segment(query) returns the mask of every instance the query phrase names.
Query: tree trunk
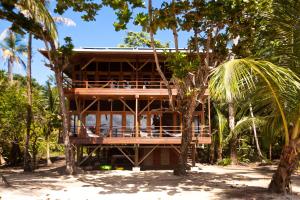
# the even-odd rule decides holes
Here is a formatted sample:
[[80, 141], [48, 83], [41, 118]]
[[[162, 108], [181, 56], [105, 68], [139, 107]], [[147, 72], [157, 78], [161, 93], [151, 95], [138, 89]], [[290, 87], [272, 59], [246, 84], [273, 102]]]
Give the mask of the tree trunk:
[[49, 135], [51, 135], [47, 133], [46, 138], [46, 154], [47, 166], [51, 165], [52, 163], [50, 157], [50, 146]]
[[3, 150], [2, 149], [0, 146], [0, 166], [4, 165], [6, 163], [2, 155]]
[[[264, 158], [263, 157], [259, 144], [257, 136], [256, 126], [254, 122], [255, 121], [252, 121], [252, 125], [254, 136], [255, 141], [258, 154], [260, 158]], [[251, 117], [254, 118], [253, 109], [252, 110], [252, 105], [250, 104], [249, 108]]]
[[34, 134], [33, 139], [34, 137], [32, 144], [32, 169], [36, 169], [38, 167], [37, 156], [38, 152], [37, 147], [37, 141], [38, 137], [34, 131], [33, 136]]
[[28, 98], [27, 106], [27, 110], [26, 129], [25, 143], [24, 158], [24, 165], [23, 168], [25, 169], [23, 170], [28, 172], [33, 171], [33, 168], [30, 163], [31, 157], [30, 159], [29, 149], [30, 135], [32, 116], [32, 90], [31, 85], [32, 87], [31, 80], [31, 69], [32, 49], [31, 47], [32, 43], [32, 36], [29, 32], [28, 44], [27, 67], [26, 66], [27, 80], [27, 100]]
[[269, 149], [269, 159], [272, 160], [272, 144], [270, 142]]
[[178, 164], [174, 170], [174, 175], [180, 176], [184, 176], [188, 173], [186, 171], [188, 166], [187, 165], [188, 152], [189, 146], [192, 140], [192, 126], [193, 114], [196, 107], [196, 103], [195, 99], [192, 97], [190, 98], [185, 98], [180, 105], [182, 109], [181, 110], [182, 115], [183, 113], [182, 132], [181, 143], [179, 159]]
[[76, 173], [75, 162], [74, 152], [74, 148], [71, 144], [70, 142], [69, 133], [68, 122], [66, 105], [64, 92], [63, 90], [62, 77], [62, 73], [58, 66], [55, 69], [55, 74], [57, 85], [59, 96], [61, 112], [63, 124], [63, 137], [65, 149], [66, 169], [66, 173], [68, 174], [72, 174]]
[[21, 153], [19, 145], [19, 142], [17, 138], [15, 138], [11, 143], [11, 148], [8, 161], [11, 166], [14, 166], [20, 162], [20, 157]]
[[[230, 152], [231, 164], [235, 165], [238, 164], [237, 148], [238, 144], [238, 139], [236, 134], [233, 134], [233, 135], [230, 141]], [[229, 126], [231, 132], [234, 129], [235, 125], [235, 116], [234, 105], [231, 101], [231, 103], [228, 103], [229, 117]]]
[[56, 47], [54, 43], [50, 41], [51, 50], [50, 50], [46, 39], [44, 38], [45, 45], [48, 53], [49, 59], [51, 63], [52, 68], [51, 68], [54, 72], [57, 86], [60, 105], [61, 116], [62, 118], [63, 138], [65, 149], [66, 168], [65, 171], [68, 174], [76, 174], [74, 147], [71, 145], [69, 135], [69, 125], [68, 121], [66, 104], [65, 100], [65, 96], [63, 88], [62, 71], [63, 66], [60, 66], [59, 58], [57, 56], [53, 58], [53, 52], [56, 52]]
[[12, 70], [13, 66], [12, 58], [9, 58], [7, 65], [8, 65], [8, 76], [9, 84], [11, 85], [13, 82], [13, 74]]
[[212, 140], [210, 146], [209, 161], [210, 164], [213, 164], [215, 159], [215, 145], [216, 139], [214, 134], [212, 137]]
[[280, 193], [284, 193], [284, 194], [293, 192], [292, 191], [291, 184], [291, 176], [293, 172], [297, 169], [299, 159], [295, 141], [291, 140], [290, 140], [289, 144], [283, 148], [281, 155], [279, 164], [277, 169], [275, 173], [274, 173], [268, 189], [271, 192]]
[[167, 88], [168, 92], [169, 102], [171, 109], [174, 110], [173, 100], [172, 91], [169, 83], [167, 79], [161, 69], [158, 58], [155, 45], [154, 34], [152, 28], [152, 0], [149, 0], [148, 3], [148, 13], [150, 21], [149, 28], [150, 39], [150, 43], [151, 47], [153, 50], [154, 57], [157, 71], [159, 74], [164, 83]]
[[223, 158], [222, 159], [222, 154], [223, 148], [221, 144], [219, 142], [217, 150], [217, 161], [221, 161]]

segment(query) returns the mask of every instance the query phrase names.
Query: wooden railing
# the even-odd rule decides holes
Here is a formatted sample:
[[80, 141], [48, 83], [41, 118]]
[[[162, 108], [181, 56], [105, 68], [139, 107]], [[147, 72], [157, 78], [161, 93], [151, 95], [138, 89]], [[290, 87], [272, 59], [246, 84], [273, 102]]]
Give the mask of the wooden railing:
[[[122, 80], [122, 81], [111, 80], [109, 81], [72, 81], [72, 82], [64, 80], [64, 87], [67, 88], [106, 88], [125, 89], [165, 89], [167, 88], [163, 81], [158, 80], [158, 81], [145, 80], [129, 81]], [[171, 81], [170, 84], [171, 88], [175, 88]]]
[[[158, 126], [140, 127], [138, 131], [137, 130], [138, 135], [136, 137], [136, 127], [114, 126], [110, 128], [105, 126], [82, 126], [78, 127], [71, 127], [71, 134], [82, 137], [133, 137], [152, 138], [159, 137], [181, 137], [182, 133], [182, 128], [179, 126]], [[202, 125], [194, 128], [193, 127], [192, 134], [193, 137], [206, 137], [210, 136], [209, 130], [209, 126]]]

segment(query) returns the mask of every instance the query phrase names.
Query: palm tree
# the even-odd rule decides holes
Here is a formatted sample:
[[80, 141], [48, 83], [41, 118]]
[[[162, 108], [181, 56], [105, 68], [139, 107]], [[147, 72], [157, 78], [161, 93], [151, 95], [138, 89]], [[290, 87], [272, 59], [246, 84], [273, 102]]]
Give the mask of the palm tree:
[[[29, 33], [28, 40], [28, 46], [27, 64], [26, 71], [27, 77], [26, 75], [27, 89], [27, 97], [28, 101], [27, 108], [26, 130], [25, 142], [24, 159], [24, 171], [31, 171], [34, 169], [33, 168], [30, 164], [29, 144], [30, 139], [30, 135], [32, 118], [32, 86], [31, 73], [32, 53], [32, 35], [33, 34]], [[34, 163], [33, 167], [35, 165]]]
[[[258, 61], [250, 59], [239, 59], [229, 61], [221, 65], [215, 69], [211, 77], [209, 87], [212, 98], [225, 101], [228, 96], [236, 100], [238, 99], [245, 98], [246, 93], [251, 94], [252, 98], [247, 101], [252, 104], [253, 111], [258, 111], [268, 117], [266, 125], [275, 128], [282, 133], [285, 141], [277, 170], [274, 174], [271, 182], [269, 186], [269, 191], [282, 192], [291, 192], [290, 182], [292, 173], [295, 169], [298, 162], [298, 156], [300, 148], [300, 80], [290, 69], [277, 66], [267, 61]], [[287, 126], [292, 123], [291, 127]]]
[[20, 64], [24, 66], [25, 67], [26, 66], [23, 60], [22, 61], [22, 56], [27, 52], [27, 48], [26, 47], [22, 42], [23, 39], [21, 35], [15, 33], [10, 29], [6, 29], [1, 35], [0, 37], [4, 39], [2, 41], [0, 44], [2, 55], [3, 60], [7, 63], [9, 82], [12, 83], [13, 81], [13, 68], [14, 64]]

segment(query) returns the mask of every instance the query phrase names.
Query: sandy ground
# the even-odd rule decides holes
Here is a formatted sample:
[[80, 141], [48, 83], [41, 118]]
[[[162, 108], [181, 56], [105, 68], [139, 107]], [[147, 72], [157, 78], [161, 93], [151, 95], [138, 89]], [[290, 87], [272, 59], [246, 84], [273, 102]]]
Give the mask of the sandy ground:
[[63, 161], [59, 161], [51, 167], [42, 167], [34, 173], [23, 173], [21, 169], [14, 169], [8, 168], [4, 169], [0, 169], [0, 174], [4, 175], [12, 186], [7, 188], [0, 181], [0, 200], [13, 200], [18, 199], [22, 200], [45, 199], [49, 200], [64, 199], [76, 200], [83, 199], [83, 200], [90, 199], [107, 200], [114, 199], [123, 200], [127, 199], [134, 200], [141, 200], [156, 199], [160, 200], [179, 199], [261, 199], [300, 199], [300, 176], [296, 174], [293, 177], [293, 195], [280, 196], [280, 195], [267, 193], [266, 189], [275, 166], [255, 167], [234, 166], [226, 167], [203, 165], [197, 165], [199, 169], [197, 172], [190, 172], [187, 177], [177, 177], [173, 175], [171, 171], [164, 170], [135, 172], [129, 171], [96, 171], [84, 172], [74, 176], [69, 176], [61, 174], [62, 170]]

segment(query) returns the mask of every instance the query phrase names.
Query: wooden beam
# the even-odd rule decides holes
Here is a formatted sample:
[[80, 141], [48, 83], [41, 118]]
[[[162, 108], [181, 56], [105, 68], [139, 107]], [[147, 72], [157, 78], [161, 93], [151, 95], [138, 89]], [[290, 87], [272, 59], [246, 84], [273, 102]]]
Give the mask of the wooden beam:
[[121, 98], [119, 99], [130, 111], [134, 114], [135, 114], [134, 110], [131, 109], [128, 105], [129, 104], [125, 104], [127, 103]]
[[145, 66], [146, 66], [146, 63], [147, 65], [150, 61], [150, 59], [146, 60], [148, 61], [145, 61], [143, 65], [136, 70], [139, 71]]
[[174, 150], [179, 154], [180, 154], [180, 150], [176, 147], [173, 145], [170, 146], [174, 148], [172, 149], [176, 149]]
[[93, 104], [99, 100], [98, 96], [94, 101], [87, 106], [83, 111], [81, 111], [80, 115], [81, 115], [89, 109]]
[[155, 99], [153, 99], [137, 114], [139, 115], [147, 109]]
[[155, 146], [142, 158], [138, 163], [139, 166], [152, 152], [156, 149], [158, 145]]
[[101, 145], [99, 145], [89, 154], [88, 155], [88, 156], [79, 163], [79, 166], [85, 162], [95, 151], [101, 147]]
[[130, 157], [119, 147], [117, 145], [116, 148], [129, 160], [134, 166], [134, 163]]
[[132, 63], [127, 60], [126, 61], [136, 72], [137, 70], [137, 69]]
[[93, 58], [88, 61], [81, 69], [82, 71], [84, 69], [96, 59], [94, 56]]

